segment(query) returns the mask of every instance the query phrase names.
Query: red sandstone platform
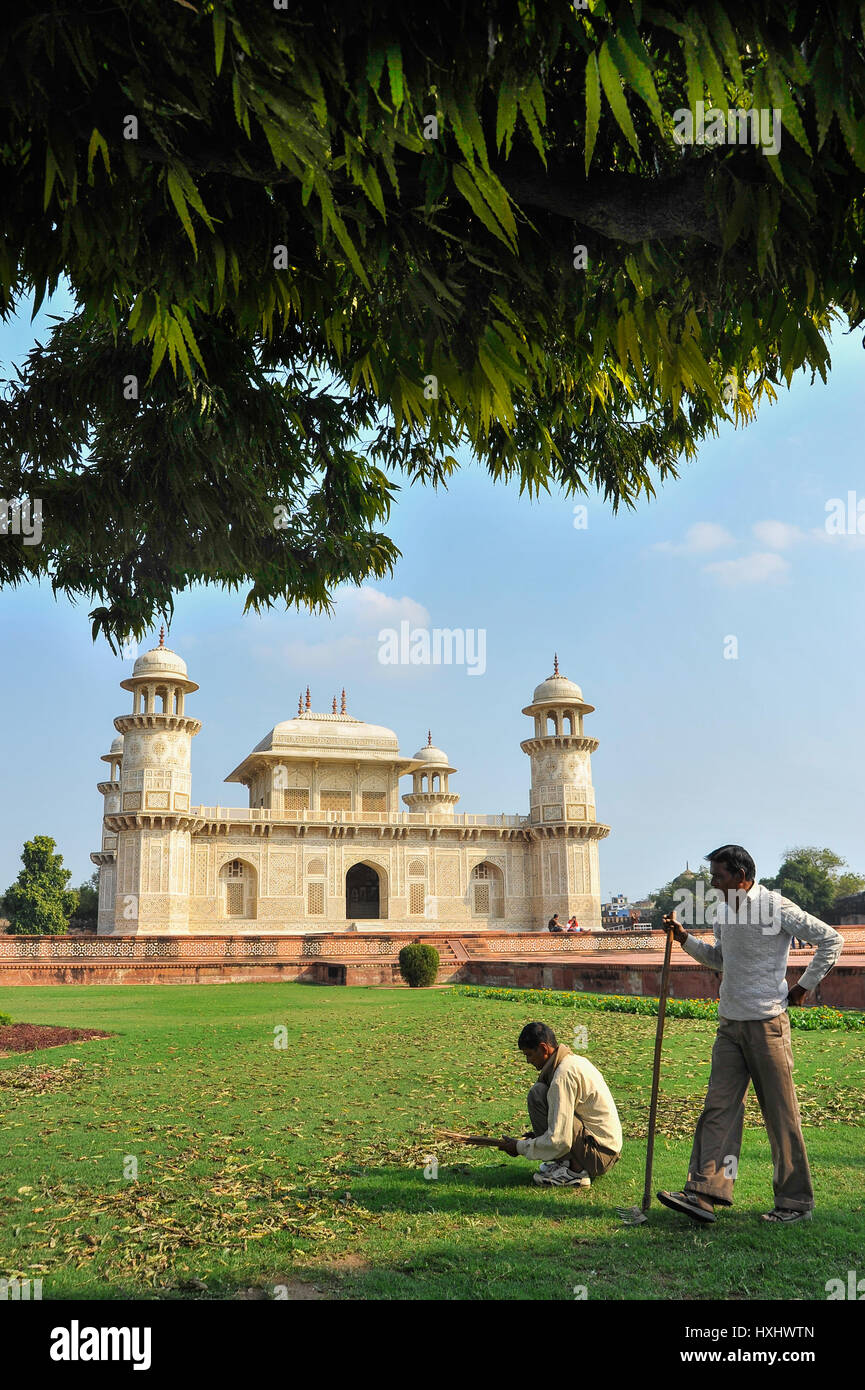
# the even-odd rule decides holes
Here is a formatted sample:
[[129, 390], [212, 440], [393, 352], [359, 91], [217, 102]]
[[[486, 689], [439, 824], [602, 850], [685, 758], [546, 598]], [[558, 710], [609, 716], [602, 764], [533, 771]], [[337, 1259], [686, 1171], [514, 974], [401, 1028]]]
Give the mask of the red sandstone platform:
[[[542, 988], [651, 996], [659, 992], [664, 939], [663, 932], [591, 933], [563, 936], [540, 933], [479, 932], [462, 935], [424, 930], [386, 932], [378, 929], [373, 932], [322, 933], [302, 936], [247, 935], [0, 937], [0, 986], [105, 983], [207, 983], [287, 980], [336, 985], [401, 985], [397, 961], [399, 950], [407, 941], [424, 940], [434, 944], [440, 955], [439, 983], [465, 982], [521, 988]], [[844, 926], [845, 949], [841, 959], [815, 992], [814, 1002], [865, 1009], [865, 925]], [[678, 998], [717, 998], [719, 977], [674, 945], [671, 995]], [[808, 963], [811, 950], [791, 950], [787, 981], [794, 984]]]

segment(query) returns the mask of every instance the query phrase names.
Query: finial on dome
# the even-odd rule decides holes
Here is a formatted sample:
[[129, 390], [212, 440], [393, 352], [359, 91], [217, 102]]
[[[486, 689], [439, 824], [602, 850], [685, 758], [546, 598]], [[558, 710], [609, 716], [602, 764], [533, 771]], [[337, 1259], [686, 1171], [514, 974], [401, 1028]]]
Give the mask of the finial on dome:
[[554, 655], [554, 675], [557, 676], [559, 675], [558, 661], [557, 652]]
[[344, 687], [341, 693], [341, 712], [344, 716], [347, 712], [346, 703], [346, 691]]
[[303, 692], [301, 691], [299, 695], [298, 704], [298, 710], [297, 712], [298, 716], [302, 715], [303, 709]]
[[159, 641], [159, 648], [164, 648], [164, 644], [165, 630], [163, 623], [160, 628]]
[[431, 730], [428, 730], [428, 747], [431, 746]]
[[337, 700], [335, 694], [332, 703], [332, 712], [335, 716], [337, 712]]
[[311, 711], [311, 701], [310, 688], [311, 687], [307, 686], [306, 691], [306, 696], [305, 707], [307, 711]]

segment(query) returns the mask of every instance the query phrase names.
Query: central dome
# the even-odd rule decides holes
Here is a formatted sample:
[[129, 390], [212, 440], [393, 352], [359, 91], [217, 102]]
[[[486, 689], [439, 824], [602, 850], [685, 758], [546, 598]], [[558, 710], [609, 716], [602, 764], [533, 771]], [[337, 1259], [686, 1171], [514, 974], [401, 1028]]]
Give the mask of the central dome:
[[365, 722], [344, 714], [305, 712], [291, 719], [278, 723], [253, 751], [258, 752], [277, 751], [282, 747], [294, 747], [303, 746], [333, 748], [339, 746], [347, 749], [388, 751], [398, 755], [399, 749], [397, 736], [391, 729]]

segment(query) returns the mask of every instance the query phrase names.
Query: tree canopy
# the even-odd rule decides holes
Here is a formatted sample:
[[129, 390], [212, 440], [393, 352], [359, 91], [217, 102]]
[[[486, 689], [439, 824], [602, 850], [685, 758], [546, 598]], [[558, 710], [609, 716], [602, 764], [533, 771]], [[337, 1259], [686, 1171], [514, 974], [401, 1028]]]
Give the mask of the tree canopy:
[[776, 876], [759, 880], [767, 887], [779, 892], [804, 910], [818, 917], [824, 917], [837, 898], [853, 894], [865, 888], [865, 879], [848, 869], [847, 862], [830, 849], [811, 846], [786, 849], [783, 861]]
[[3, 908], [9, 919], [9, 932], [13, 934], [37, 935], [42, 934], [64, 934], [68, 931], [69, 921], [79, 902], [78, 891], [66, 889], [71, 873], [63, 867], [62, 854], [55, 853], [56, 844], [53, 838], [46, 836], [37, 836], [25, 843], [21, 857], [24, 865], [15, 883], [3, 895]]
[[[256, 4], [232, 0], [83, 0], [76, 7], [39, 1], [5, 16], [0, 34], [0, 314], [68, 283], [76, 306], [7, 382], [0, 403], [0, 493], [42, 499], [42, 543], [0, 545], [0, 583], [47, 574], [57, 591], [94, 598], [93, 633], [141, 636], [192, 581], [249, 586], [247, 607], [279, 599], [326, 606], [336, 583], [387, 574], [398, 553], [384, 528], [399, 478], [439, 486], [455, 472], [459, 448], [522, 489], [598, 490], [614, 507], [644, 500], [725, 419], [739, 425], [799, 369], [826, 376], [831, 325], [863, 322], [862, 216], [865, 175], [865, 12], [852, 3], [565, 4], [563, 0], [492, 0], [486, 5], [408, 6], [381, 0]], [[774, 135], [753, 142], [763, 112]]]

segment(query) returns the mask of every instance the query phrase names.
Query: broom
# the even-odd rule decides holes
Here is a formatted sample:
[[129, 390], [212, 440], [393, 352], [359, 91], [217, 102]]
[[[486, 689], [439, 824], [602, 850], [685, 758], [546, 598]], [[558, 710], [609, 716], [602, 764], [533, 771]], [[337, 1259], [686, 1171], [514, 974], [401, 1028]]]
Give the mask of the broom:
[[668, 990], [673, 934], [672, 926], [668, 927], [661, 981], [655, 1043], [651, 1099], [648, 1128], [644, 1189], [642, 1203], [639, 1207], [635, 1205], [628, 1208], [617, 1208], [617, 1213], [626, 1224], [640, 1224], [646, 1221], [651, 1199], [653, 1156], [664, 1023]]

